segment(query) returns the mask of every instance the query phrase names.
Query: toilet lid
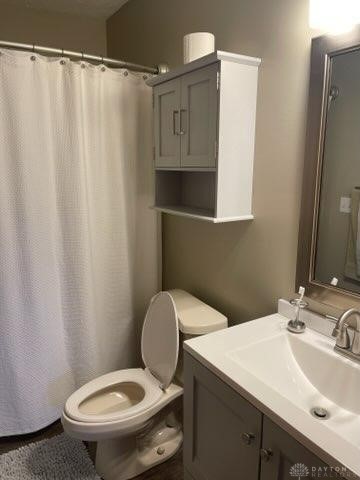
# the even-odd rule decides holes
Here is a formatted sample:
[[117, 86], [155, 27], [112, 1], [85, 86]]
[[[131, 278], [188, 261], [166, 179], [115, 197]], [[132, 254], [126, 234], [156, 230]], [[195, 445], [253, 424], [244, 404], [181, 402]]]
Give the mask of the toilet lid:
[[170, 384], [175, 373], [178, 357], [179, 343], [178, 322], [176, 308], [173, 300], [171, 296], [168, 292], [160, 292], [152, 298], [146, 314], [143, 326], [141, 343], [142, 357], [145, 365], [156, 379], [160, 382], [165, 390]]

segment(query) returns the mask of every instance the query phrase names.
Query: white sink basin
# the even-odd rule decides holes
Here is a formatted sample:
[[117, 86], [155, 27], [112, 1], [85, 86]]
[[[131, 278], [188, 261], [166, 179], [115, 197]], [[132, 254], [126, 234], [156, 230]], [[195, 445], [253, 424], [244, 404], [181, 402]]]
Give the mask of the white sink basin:
[[333, 414], [339, 414], [339, 407], [360, 416], [360, 367], [350, 360], [346, 360], [333, 350], [333, 341], [310, 330], [300, 335], [294, 335], [284, 329], [270, 338], [266, 338], [242, 348], [227, 353], [231, 359], [300, 407], [308, 411], [315, 406], [323, 406], [330, 409]]
[[[299, 439], [305, 437], [310, 441], [309, 445], [316, 447], [316, 452], [327, 462], [331, 462], [331, 458], [360, 476], [360, 365], [334, 352], [334, 340], [308, 329], [302, 334], [292, 334], [287, 331], [286, 326], [288, 319], [276, 314], [204, 336], [195, 338], [186, 342], [185, 348], [221, 378], [275, 420], [281, 418], [281, 424], [289, 425], [289, 432], [294, 434], [294, 430], [300, 433]], [[325, 408], [330, 416], [326, 419], [314, 418], [310, 411], [315, 407]]]

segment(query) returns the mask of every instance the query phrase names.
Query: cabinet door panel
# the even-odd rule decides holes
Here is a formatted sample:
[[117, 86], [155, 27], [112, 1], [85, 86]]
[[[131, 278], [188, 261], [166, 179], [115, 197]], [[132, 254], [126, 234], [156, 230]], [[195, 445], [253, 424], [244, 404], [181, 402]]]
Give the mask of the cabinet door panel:
[[[326, 464], [273, 422], [264, 416], [263, 427], [263, 433], [262, 448], [267, 451], [270, 450], [273, 454], [267, 458], [263, 456], [261, 463], [261, 471], [260, 480], [289, 480], [311, 478], [318, 476], [312, 473], [320, 467], [329, 469]], [[298, 476], [296, 473], [296, 468], [298, 471]]]
[[[185, 468], [195, 480], [257, 480], [259, 472], [259, 454], [261, 430], [261, 413], [247, 402], [247, 401], [189, 355], [185, 354], [184, 423], [184, 458]], [[243, 437], [244, 433], [253, 435], [248, 443]]]
[[218, 65], [216, 64], [205, 68], [194, 71], [183, 76], [181, 82], [181, 165], [185, 167], [216, 167], [216, 161], [217, 119], [218, 103], [217, 80]]
[[155, 148], [155, 167], [180, 167], [180, 138], [179, 134], [180, 112], [180, 79], [176, 79], [154, 87], [154, 126]]

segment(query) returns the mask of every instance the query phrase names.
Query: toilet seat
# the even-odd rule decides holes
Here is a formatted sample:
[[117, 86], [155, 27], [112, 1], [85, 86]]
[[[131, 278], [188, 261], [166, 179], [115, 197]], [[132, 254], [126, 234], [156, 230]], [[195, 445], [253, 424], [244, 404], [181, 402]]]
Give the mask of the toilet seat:
[[166, 405], [182, 394], [183, 389], [171, 382], [174, 376], [177, 364], [179, 348], [178, 317], [173, 299], [168, 292], [160, 292], [152, 298], [144, 320], [141, 342], [142, 357], [146, 368], [119, 370], [101, 376], [85, 384], [71, 395], [66, 402], [63, 413], [62, 420], [65, 430], [73, 436], [85, 440], [91, 440], [103, 438], [110, 438], [135, 430], [147, 422]]
[[145, 317], [142, 330], [141, 345], [142, 358], [145, 365], [155, 378], [160, 382], [161, 388], [165, 389], [170, 385], [175, 373], [178, 360], [179, 344], [178, 316], [172, 296], [167, 292], [160, 292], [152, 298]]
[[161, 396], [152, 406], [145, 408], [133, 415], [129, 416], [124, 416], [116, 420], [103, 422], [95, 421], [79, 421], [72, 418], [64, 410], [62, 416], [62, 423], [65, 431], [73, 437], [85, 441], [96, 441], [107, 440], [136, 432], [140, 430], [159, 412], [167, 405], [174, 401], [177, 398], [181, 397], [183, 393], [183, 388], [173, 383], [164, 392], [159, 389]]
[[103, 375], [87, 383], [72, 394], [66, 402], [64, 412], [66, 416], [78, 422], [91, 423], [102, 423], [111, 422], [135, 416], [146, 410], [159, 401], [164, 391], [170, 384], [175, 372], [177, 362], [179, 342], [177, 314], [172, 297], [166, 292], [160, 292], [152, 298], [144, 320], [141, 343], [143, 360], [146, 368], [120, 370]]
[[[134, 416], [149, 408], [158, 401], [163, 393], [159, 383], [151, 373], [146, 369], [129, 369], [112, 372], [99, 377], [89, 382], [76, 391], [70, 396], [65, 405], [65, 413], [68, 417], [80, 422], [92, 423], [97, 422], [101, 423], [112, 422]], [[109, 413], [102, 412], [96, 413], [87, 413], [85, 409], [81, 409], [85, 402], [98, 398], [102, 395], [116, 395], [112, 390], [118, 389], [117, 394], [121, 395], [121, 387], [125, 384], [131, 384], [138, 387], [139, 391], [143, 390], [143, 398], [132, 406], [123, 407], [119, 401], [119, 408], [114, 407]]]

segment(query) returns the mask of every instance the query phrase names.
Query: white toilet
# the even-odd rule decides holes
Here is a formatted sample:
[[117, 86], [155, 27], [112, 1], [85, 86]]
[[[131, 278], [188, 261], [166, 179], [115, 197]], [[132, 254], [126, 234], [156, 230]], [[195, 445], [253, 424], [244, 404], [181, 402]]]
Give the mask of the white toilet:
[[178, 418], [179, 404], [183, 391], [182, 384], [182, 345], [179, 353], [179, 328], [185, 339], [191, 336], [200, 335], [227, 327], [227, 319], [223, 315], [186, 292], [179, 290], [172, 290], [168, 292], [160, 292], [152, 298], [144, 320], [141, 342], [142, 356], [145, 368], [120, 370], [106, 374], [89, 382], [72, 394], [66, 402], [62, 417], [62, 423], [65, 431], [70, 435], [79, 439], [98, 442], [96, 456], [96, 468], [100, 476], [105, 480], [127, 480], [164, 461], [176, 453], [181, 445], [183, 436], [180, 422]]

